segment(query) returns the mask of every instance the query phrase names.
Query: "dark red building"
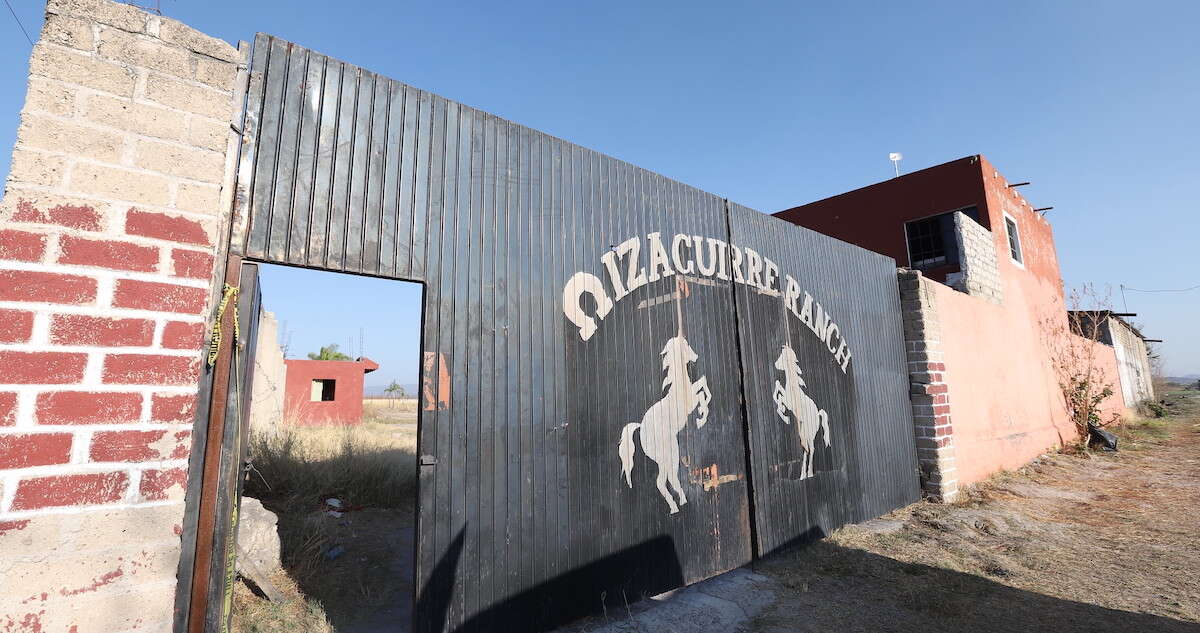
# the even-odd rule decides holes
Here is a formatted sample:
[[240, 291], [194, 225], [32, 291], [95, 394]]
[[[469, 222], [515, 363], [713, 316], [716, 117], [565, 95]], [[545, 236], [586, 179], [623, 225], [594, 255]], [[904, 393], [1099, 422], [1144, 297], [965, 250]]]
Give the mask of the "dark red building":
[[900, 265], [921, 271], [925, 276], [946, 283], [948, 274], [961, 271], [953, 221], [954, 211], [960, 211], [1004, 242], [1002, 263], [1008, 261], [1056, 287], [1060, 280], [1050, 226], [1005, 178], [982, 155], [974, 155], [910, 173], [828, 198], [777, 212], [775, 216], [790, 222], [891, 257]]
[[379, 368], [378, 364], [364, 357], [354, 361], [334, 361], [286, 359], [285, 398], [285, 418], [288, 423], [309, 425], [326, 424], [356, 425], [361, 423], [363, 411], [364, 375]]

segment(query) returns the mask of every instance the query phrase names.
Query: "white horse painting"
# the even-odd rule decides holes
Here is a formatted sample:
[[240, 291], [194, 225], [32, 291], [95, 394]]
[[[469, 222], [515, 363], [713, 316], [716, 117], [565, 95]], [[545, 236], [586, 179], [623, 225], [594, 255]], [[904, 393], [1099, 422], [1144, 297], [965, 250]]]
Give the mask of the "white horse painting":
[[[703, 427], [706, 421], [712, 396], [705, 375], [693, 382], [689, 374], [688, 365], [698, 360], [698, 356], [681, 334], [667, 341], [661, 352], [662, 366], [666, 373], [662, 388], [667, 390], [666, 395], [647, 410], [640, 423], [629, 423], [623, 428], [618, 448], [623, 468], [623, 475], [628, 486], [632, 489], [631, 474], [635, 450], [634, 433], [641, 429], [640, 442], [644, 453], [658, 464], [657, 487], [667, 503], [671, 514], [675, 514], [687, 501], [679, 479], [680, 460], [678, 434], [684, 428], [691, 413], [698, 409], [697, 428]], [[678, 497], [678, 503], [668, 487], [668, 483]]]
[[816, 436], [818, 429], [822, 430], [825, 446], [829, 447], [831, 443], [827, 412], [819, 407], [801, 388], [807, 385], [802, 378], [797, 356], [791, 347], [785, 343], [773, 367], [784, 372], [784, 382], [775, 381], [773, 399], [777, 405], [777, 415], [786, 423], [790, 423], [788, 412], [798, 421], [796, 427], [802, 447], [805, 452], [804, 463], [800, 479], [813, 477], [813, 462]]

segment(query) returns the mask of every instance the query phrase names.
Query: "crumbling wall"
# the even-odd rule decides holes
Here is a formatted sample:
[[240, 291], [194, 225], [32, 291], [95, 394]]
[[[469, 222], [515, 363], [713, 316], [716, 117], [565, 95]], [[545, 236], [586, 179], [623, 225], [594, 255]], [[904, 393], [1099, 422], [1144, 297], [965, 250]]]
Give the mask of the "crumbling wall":
[[284, 354], [278, 339], [279, 324], [274, 314], [265, 310], [260, 312], [256, 348], [254, 359], [254, 371], [250, 412], [249, 416], [251, 429], [255, 431], [266, 431], [284, 423], [285, 369]]
[[999, 304], [1003, 302], [1003, 289], [998, 268], [995, 242], [991, 232], [962, 212], [954, 212], [954, 220], [956, 247], [959, 254], [961, 271], [947, 275], [947, 284], [959, 291]]
[[239, 56], [235, 48], [175, 22], [106, 0], [50, 0], [42, 35], [32, 53], [27, 94], [0, 216], [0, 489], [0, 631], [170, 631], [194, 406], [221, 224], [222, 184], [227, 170], [233, 88]]

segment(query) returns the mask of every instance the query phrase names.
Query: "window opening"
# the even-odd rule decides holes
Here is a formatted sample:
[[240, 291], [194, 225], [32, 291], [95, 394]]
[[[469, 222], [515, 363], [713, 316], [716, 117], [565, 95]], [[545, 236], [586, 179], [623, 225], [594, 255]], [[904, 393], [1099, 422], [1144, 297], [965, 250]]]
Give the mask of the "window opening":
[[961, 212], [978, 222], [978, 212], [976, 207], [972, 206], [917, 220], [906, 222], [905, 227], [908, 248], [910, 267], [917, 269], [927, 269], [950, 265], [958, 265], [960, 261], [955, 234], [954, 213]]
[[1006, 216], [1005, 220], [1007, 235], [1010, 251], [1011, 258], [1018, 263], [1022, 263], [1022, 254], [1018, 230], [1016, 223], [1011, 217]]

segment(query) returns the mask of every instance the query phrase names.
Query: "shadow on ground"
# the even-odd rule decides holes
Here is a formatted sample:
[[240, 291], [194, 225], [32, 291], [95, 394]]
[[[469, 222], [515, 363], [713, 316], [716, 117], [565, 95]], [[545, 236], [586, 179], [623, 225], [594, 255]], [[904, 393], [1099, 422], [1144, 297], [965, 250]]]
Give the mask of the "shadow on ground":
[[[771, 557], [754, 566], [768, 577], [762, 582], [777, 586], [775, 601], [759, 615], [741, 626], [741, 630], [765, 633], [802, 632], [958, 632], [963, 631], [1124, 633], [1129, 632], [1200, 633], [1200, 625], [1153, 615], [1116, 610], [1018, 589], [984, 577], [929, 566], [902, 562], [887, 557], [822, 541]], [[684, 631], [696, 629], [672, 628], [665, 630]]]

